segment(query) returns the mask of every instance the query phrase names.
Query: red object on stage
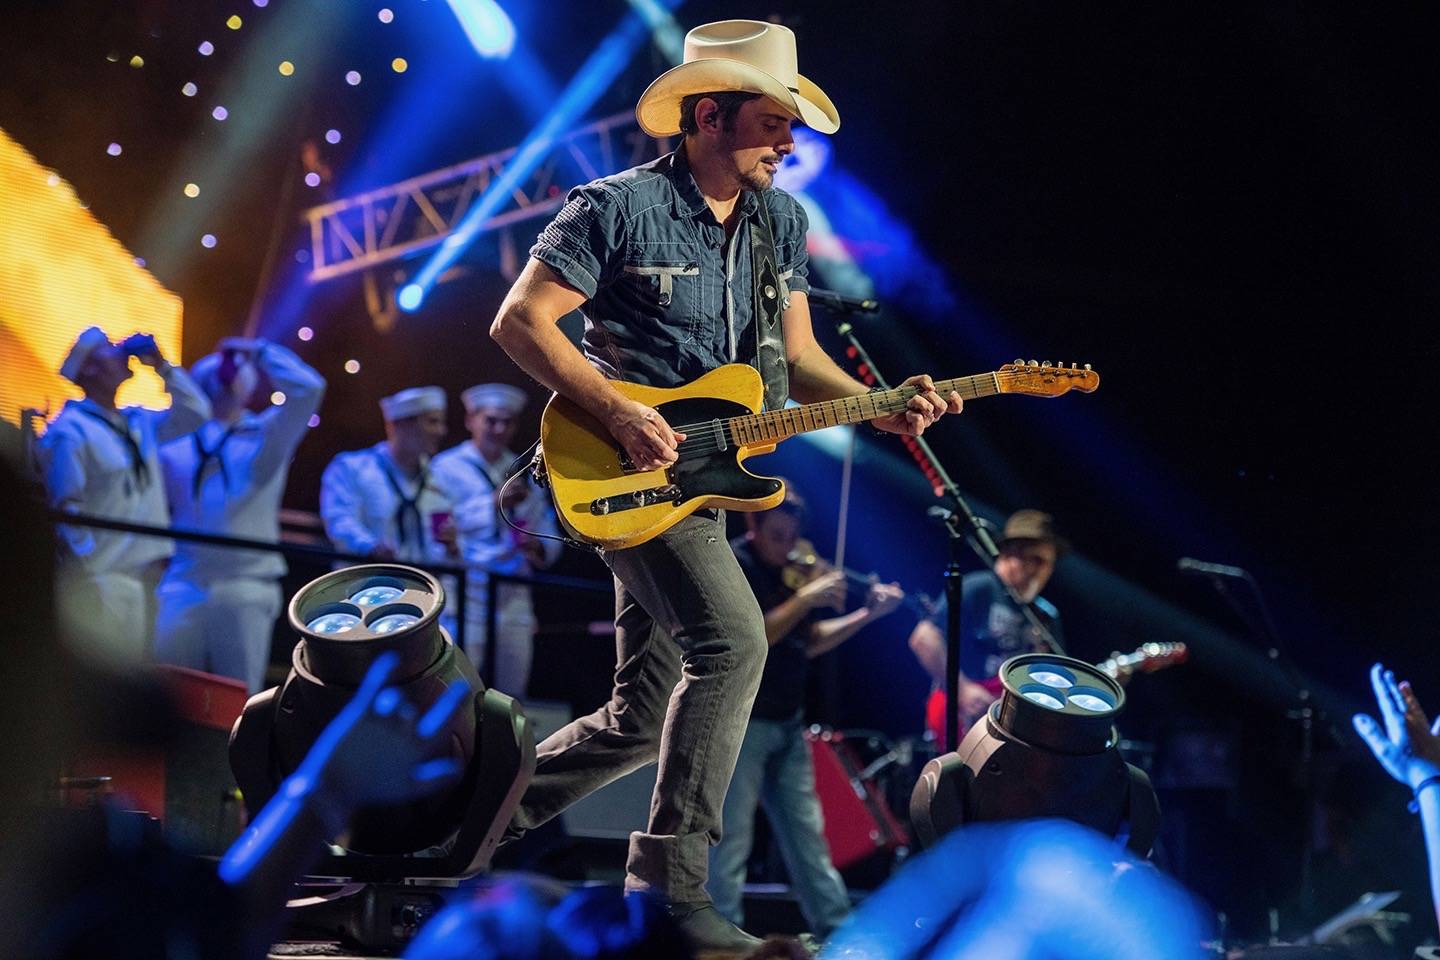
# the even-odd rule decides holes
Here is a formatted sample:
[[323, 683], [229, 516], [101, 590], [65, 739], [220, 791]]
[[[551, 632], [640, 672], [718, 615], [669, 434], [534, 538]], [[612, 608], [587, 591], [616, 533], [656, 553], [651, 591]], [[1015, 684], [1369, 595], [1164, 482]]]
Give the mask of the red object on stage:
[[832, 861], [837, 869], [845, 869], [881, 851], [892, 851], [909, 844], [908, 833], [891, 811], [875, 785], [860, 779], [861, 766], [842, 733], [813, 726], [805, 735], [812, 753], [816, 789], [824, 817], [824, 830]]
[[123, 798], [125, 808], [145, 811], [185, 836], [192, 844], [207, 850], [224, 849], [224, 836], [232, 830], [219, 824], [225, 793], [234, 793], [234, 782], [228, 768], [226, 749], [231, 729], [249, 697], [244, 682], [186, 668], [164, 665], [153, 667], [163, 678], [182, 726], [166, 748], [93, 747], [80, 751], [69, 771], [71, 778], [108, 777], [106, 792]]

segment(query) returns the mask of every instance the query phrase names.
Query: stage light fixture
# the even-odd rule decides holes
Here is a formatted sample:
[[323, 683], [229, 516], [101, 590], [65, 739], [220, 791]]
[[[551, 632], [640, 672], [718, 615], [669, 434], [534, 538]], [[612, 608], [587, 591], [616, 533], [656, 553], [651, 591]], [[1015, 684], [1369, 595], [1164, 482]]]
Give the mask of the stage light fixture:
[[928, 847], [949, 831], [965, 823], [1057, 817], [1068, 819], [1113, 837], [1123, 838], [1130, 852], [1148, 857], [1159, 826], [1159, 805], [1147, 775], [1120, 757], [1114, 719], [1125, 703], [1124, 689], [1106, 674], [1083, 661], [1047, 654], [1026, 654], [1008, 659], [1000, 668], [1001, 696], [964, 737], [956, 751], [927, 762], [911, 796], [911, 819], [921, 844]]
[[464, 766], [465, 774], [455, 786], [416, 802], [359, 810], [348, 833], [327, 848], [314, 876], [381, 883], [465, 878], [485, 869], [534, 769], [534, 740], [522, 709], [511, 697], [485, 687], [468, 658], [459, 651], [439, 623], [446, 596], [438, 579], [416, 568], [377, 563], [332, 571], [299, 590], [288, 607], [289, 626], [299, 637], [285, 682], [251, 698], [232, 732], [229, 761], [248, 808], [255, 812], [272, 797], [285, 777], [296, 770], [316, 738], [349, 701], [372, 663], [382, 652], [394, 651], [400, 659], [391, 685], [422, 715], [454, 682], [470, 688], [472, 708], [462, 708], [450, 719], [444, 749]]
[[417, 283], [408, 283], [401, 288], [397, 296], [397, 303], [400, 308], [408, 312], [412, 312], [418, 309], [424, 298], [424, 289]]

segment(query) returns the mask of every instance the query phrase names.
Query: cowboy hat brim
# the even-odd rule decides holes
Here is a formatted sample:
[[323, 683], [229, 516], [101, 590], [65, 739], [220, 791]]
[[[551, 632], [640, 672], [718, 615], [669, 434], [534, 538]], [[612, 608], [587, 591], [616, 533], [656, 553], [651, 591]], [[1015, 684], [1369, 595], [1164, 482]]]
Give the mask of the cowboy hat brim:
[[642, 130], [654, 137], [668, 137], [680, 134], [680, 102], [687, 95], [727, 91], [759, 93], [771, 99], [797, 119], [818, 132], [828, 134], [836, 132], [840, 123], [838, 112], [826, 94], [808, 78], [797, 74], [795, 89], [788, 88], [781, 80], [747, 63], [731, 59], [705, 58], [684, 63], [669, 70], [650, 84], [637, 103], [636, 116]]

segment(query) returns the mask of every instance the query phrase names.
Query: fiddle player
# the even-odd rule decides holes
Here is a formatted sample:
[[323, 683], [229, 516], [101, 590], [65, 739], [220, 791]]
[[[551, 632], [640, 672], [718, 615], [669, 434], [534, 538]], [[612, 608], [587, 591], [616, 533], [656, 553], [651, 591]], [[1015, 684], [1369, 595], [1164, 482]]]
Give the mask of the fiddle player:
[[788, 483], [786, 499], [771, 511], [746, 514], [747, 533], [731, 542], [736, 557], [762, 608], [769, 653], [722, 812], [722, 838], [710, 857], [708, 890], [718, 911], [736, 924], [743, 924], [741, 892], [752, 844], [757, 805], [763, 804], [806, 920], [816, 937], [826, 937], [850, 911], [848, 893], [829, 856], [809, 746], [803, 736], [807, 661], [838, 646], [868, 624], [894, 610], [904, 598], [898, 584], [871, 583], [862, 607], [843, 614], [846, 596], [845, 572], [797, 561], [796, 548], [805, 513], [803, 502]]

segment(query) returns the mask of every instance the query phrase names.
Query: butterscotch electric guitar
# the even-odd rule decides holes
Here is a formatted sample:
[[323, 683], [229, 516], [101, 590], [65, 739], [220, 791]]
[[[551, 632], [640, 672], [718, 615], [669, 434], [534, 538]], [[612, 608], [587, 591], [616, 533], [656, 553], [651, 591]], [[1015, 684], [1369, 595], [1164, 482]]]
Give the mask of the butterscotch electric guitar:
[[[609, 549], [635, 546], [656, 536], [698, 509], [716, 507], [745, 511], [767, 510], [783, 501], [784, 485], [779, 479], [754, 475], [741, 465], [748, 457], [772, 451], [780, 441], [804, 432], [865, 421], [902, 411], [917, 389], [903, 386], [892, 390], [762, 412], [763, 383], [753, 366], [733, 364], [719, 367], [683, 387], [664, 389], [616, 381], [614, 385], [626, 397], [655, 408], [675, 431], [687, 435], [678, 447], [678, 460], [668, 468], [639, 471], [599, 421], [571, 401], [557, 396], [549, 402], [540, 422], [543, 463], [560, 521], [575, 538]], [[1018, 361], [991, 372], [934, 383], [942, 397], [954, 389], [966, 400], [1003, 393], [1055, 398], [1074, 389], [1089, 393], [1099, 387], [1099, 375], [1090, 369]]]

